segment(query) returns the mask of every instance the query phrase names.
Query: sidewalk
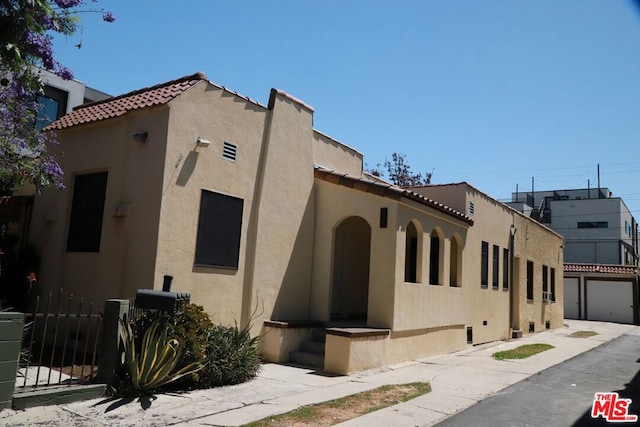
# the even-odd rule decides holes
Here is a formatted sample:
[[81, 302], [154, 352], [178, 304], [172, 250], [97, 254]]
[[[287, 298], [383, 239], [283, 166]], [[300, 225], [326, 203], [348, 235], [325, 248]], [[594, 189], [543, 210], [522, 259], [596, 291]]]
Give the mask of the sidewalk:
[[[423, 381], [430, 382], [432, 391], [415, 399], [345, 422], [340, 426], [428, 426], [470, 406], [510, 385], [640, 327], [601, 322], [566, 320], [567, 327], [529, 335], [519, 340], [492, 343], [469, 348], [455, 353], [430, 357], [417, 361], [389, 367], [374, 369], [348, 376], [333, 377], [315, 374], [312, 370], [267, 363], [259, 377], [245, 384], [180, 394], [165, 394], [146, 399], [128, 401], [100, 399], [62, 405], [32, 408], [22, 411], [5, 410], [0, 413], [0, 424], [8, 426], [61, 425], [70, 426], [237, 426], [273, 415], [287, 412], [302, 406], [338, 398], [384, 385]], [[528, 343], [547, 343], [556, 347], [524, 360], [496, 361], [491, 356], [494, 352], [511, 349]], [[588, 338], [573, 338], [568, 335], [580, 330], [591, 330], [599, 334]]]

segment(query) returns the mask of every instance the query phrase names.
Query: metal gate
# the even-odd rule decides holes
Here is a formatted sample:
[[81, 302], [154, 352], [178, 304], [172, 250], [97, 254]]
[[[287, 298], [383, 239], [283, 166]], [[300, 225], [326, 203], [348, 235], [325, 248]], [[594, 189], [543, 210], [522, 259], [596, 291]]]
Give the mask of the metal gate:
[[52, 291], [43, 299], [37, 298], [32, 312], [25, 315], [25, 328], [18, 377], [16, 381], [16, 392], [43, 386], [85, 384], [93, 382], [97, 376], [97, 348], [102, 330], [102, 313], [97, 311], [91, 303], [86, 303], [82, 298], [75, 302], [73, 295], [65, 298], [62, 288], [56, 297]]

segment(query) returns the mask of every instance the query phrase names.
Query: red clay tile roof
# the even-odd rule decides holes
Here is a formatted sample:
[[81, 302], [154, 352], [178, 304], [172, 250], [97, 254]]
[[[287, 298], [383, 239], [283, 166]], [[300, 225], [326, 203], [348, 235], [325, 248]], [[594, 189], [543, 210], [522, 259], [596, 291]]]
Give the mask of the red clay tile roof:
[[198, 73], [147, 88], [141, 89], [115, 97], [77, 107], [71, 112], [47, 126], [44, 130], [58, 130], [86, 123], [96, 122], [102, 120], [121, 116], [130, 111], [158, 105], [166, 104], [202, 80], [209, 80], [203, 72]]
[[564, 272], [596, 273], [622, 274], [629, 275], [634, 275], [638, 273], [636, 266], [620, 265], [596, 264], [588, 264], [566, 263], [564, 265]]
[[390, 184], [363, 178], [352, 177], [317, 165], [315, 167], [315, 178], [319, 179], [339, 185], [374, 194], [383, 197], [387, 197], [398, 201], [402, 197], [407, 198], [456, 218], [473, 226], [473, 219], [466, 215], [443, 204], [416, 193]]

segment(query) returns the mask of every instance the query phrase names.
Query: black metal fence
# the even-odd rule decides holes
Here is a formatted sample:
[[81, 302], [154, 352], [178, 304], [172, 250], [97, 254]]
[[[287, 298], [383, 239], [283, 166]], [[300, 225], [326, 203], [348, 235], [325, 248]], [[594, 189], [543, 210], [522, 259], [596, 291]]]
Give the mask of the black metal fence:
[[23, 349], [18, 377], [16, 384], [16, 390], [53, 385], [87, 384], [93, 382], [97, 376], [97, 367], [98, 345], [102, 331], [102, 313], [97, 310], [92, 303], [87, 303], [82, 299], [75, 301], [73, 295], [65, 298], [62, 288], [56, 297], [52, 291], [42, 299], [38, 297], [32, 312], [25, 315], [25, 332], [23, 338]]

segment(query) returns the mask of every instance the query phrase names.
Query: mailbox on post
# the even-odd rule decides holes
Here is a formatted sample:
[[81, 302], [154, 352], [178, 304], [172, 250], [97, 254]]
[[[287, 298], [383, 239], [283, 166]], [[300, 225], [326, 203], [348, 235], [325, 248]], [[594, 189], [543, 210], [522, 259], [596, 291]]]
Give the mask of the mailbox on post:
[[183, 302], [188, 303], [190, 300], [190, 293], [168, 292], [150, 289], [139, 289], [136, 294], [134, 305], [136, 308], [162, 311], [167, 312], [173, 312], [175, 309], [178, 303]]

